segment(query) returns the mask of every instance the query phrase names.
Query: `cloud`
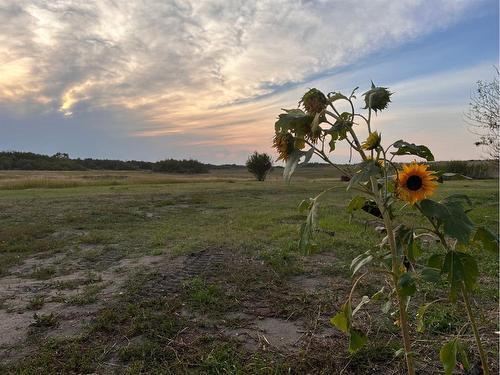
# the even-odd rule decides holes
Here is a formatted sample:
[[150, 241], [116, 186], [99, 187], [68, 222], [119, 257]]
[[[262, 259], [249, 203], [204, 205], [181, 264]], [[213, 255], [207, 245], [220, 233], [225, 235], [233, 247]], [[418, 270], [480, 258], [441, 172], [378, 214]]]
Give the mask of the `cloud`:
[[234, 147], [240, 152], [252, 151], [256, 142], [268, 142], [272, 136], [272, 122], [283, 103], [296, 103], [298, 88], [282, 92], [282, 88], [294, 83], [301, 90], [311, 78], [350, 64], [377, 51], [389, 49], [453, 24], [464, 17], [477, 0], [421, 0], [417, 1], [363, 0], [355, 2], [317, 0], [303, 1], [276, 0], [272, 1], [218, 0], [203, 1], [163, 0], [73, 0], [5, 0], [0, 7], [0, 94], [1, 110], [10, 115], [36, 118], [39, 114], [82, 119], [97, 111], [134, 113], [133, 118], [120, 129], [113, 128], [137, 139], [165, 137], [192, 147]]
[[9, 74], [0, 81], [1, 97], [14, 102], [28, 100], [68, 114], [82, 107], [118, 106], [141, 109], [161, 118], [174, 117], [181, 111], [200, 111], [226, 103], [231, 103], [269, 93], [276, 87], [291, 82], [299, 82], [314, 74], [350, 63], [362, 56], [380, 49], [391, 47], [448, 25], [464, 14], [472, 1], [360, 1], [354, 6], [347, 2], [315, 1], [176, 1], [172, 0], [144, 1], [19, 1], [15, 0], [2, 7], [0, 13], [0, 62]]

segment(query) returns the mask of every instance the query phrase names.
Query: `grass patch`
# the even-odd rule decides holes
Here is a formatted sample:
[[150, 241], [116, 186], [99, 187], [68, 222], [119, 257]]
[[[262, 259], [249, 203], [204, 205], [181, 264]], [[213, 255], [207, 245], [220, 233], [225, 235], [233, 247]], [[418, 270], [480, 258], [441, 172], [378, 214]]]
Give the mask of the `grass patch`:
[[283, 276], [288, 276], [301, 274], [303, 270], [298, 260], [298, 256], [297, 252], [294, 248], [294, 245], [290, 244], [290, 245], [278, 249], [264, 250], [260, 252], [259, 257], [267, 264], [277, 273]]
[[225, 298], [224, 294], [217, 285], [209, 283], [200, 278], [196, 277], [186, 281], [183, 284], [184, 291], [188, 305], [193, 309], [203, 312], [210, 313], [225, 311], [229, 307], [227, 298]]
[[55, 276], [56, 272], [56, 268], [48, 266], [50, 267], [43, 267], [35, 268], [31, 273], [29, 276], [31, 278], [41, 280], [46, 280], [50, 279]]
[[103, 286], [99, 285], [90, 284], [85, 286], [82, 292], [77, 295], [72, 297], [68, 300], [68, 304], [76, 305], [80, 306], [95, 303], [97, 302], [97, 297], [99, 293], [103, 288]]

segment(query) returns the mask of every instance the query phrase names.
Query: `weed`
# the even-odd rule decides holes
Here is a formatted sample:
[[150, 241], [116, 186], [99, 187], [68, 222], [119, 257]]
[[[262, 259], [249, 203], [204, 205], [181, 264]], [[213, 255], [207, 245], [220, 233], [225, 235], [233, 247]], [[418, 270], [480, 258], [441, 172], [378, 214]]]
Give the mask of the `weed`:
[[68, 301], [69, 304], [76, 305], [84, 305], [91, 304], [96, 302], [98, 293], [102, 290], [103, 286], [99, 285], [91, 284], [85, 286], [83, 292], [75, 296], [71, 297]]
[[448, 306], [444, 305], [441, 305], [437, 307], [431, 306], [425, 315], [424, 321], [426, 325], [426, 329], [430, 332], [435, 333], [456, 333], [465, 323], [464, 317], [459, 310], [458, 312], [456, 307], [452, 305]]
[[35, 313], [33, 317], [34, 321], [31, 325], [32, 327], [43, 328], [50, 328], [54, 327], [58, 325], [58, 321], [56, 316], [52, 313], [48, 314], [40, 314]]
[[38, 310], [42, 308], [45, 303], [45, 298], [42, 296], [35, 296], [31, 298], [26, 308], [30, 310]]

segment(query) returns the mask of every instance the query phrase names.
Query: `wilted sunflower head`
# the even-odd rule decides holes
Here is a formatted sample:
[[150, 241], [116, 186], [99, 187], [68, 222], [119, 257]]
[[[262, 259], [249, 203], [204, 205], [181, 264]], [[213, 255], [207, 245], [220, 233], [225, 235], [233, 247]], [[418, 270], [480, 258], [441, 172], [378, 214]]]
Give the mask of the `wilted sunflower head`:
[[378, 148], [380, 144], [381, 140], [381, 134], [380, 134], [376, 131], [372, 132], [371, 132], [366, 140], [362, 145], [362, 148], [366, 150], [374, 150]]
[[371, 89], [363, 94], [365, 98], [365, 109], [370, 108], [376, 112], [380, 110], [386, 109], [390, 101], [391, 103], [390, 96], [393, 94], [384, 87], [376, 87], [372, 81], [372, 85]]
[[320, 113], [322, 111], [328, 106], [328, 101], [325, 95], [321, 91], [316, 89], [317, 88], [312, 88], [304, 94], [301, 100], [299, 101], [299, 105], [302, 104], [306, 111], [310, 114]]
[[437, 178], [433, 171], [429, 171], [427, 165], [414, 163], [404, 165], [403, 170], [399, 172], [397, 179], [397, 194], [399, 198], [409, 203], [413, 204], [422, 200], [432, 195], [437, 185], [436, 180]]
[[278, 156], [277, 160], [281, 160], [286, 161], [291, 153], [293, 152], [294, 148], [294, 138], [292, 134], [288, 133], [276, 133], [273, 140], [273, 146], [277, 151], [279, 156]]

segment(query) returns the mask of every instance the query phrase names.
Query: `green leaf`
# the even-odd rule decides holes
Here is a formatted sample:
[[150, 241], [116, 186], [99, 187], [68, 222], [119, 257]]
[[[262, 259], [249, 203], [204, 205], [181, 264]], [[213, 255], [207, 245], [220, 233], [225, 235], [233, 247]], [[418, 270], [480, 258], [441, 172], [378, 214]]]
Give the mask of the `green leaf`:
[[422, 279], [428, 282], [437, 282], [441, 280], [441, 267], [439, 268], [426, 267], [422, 269], [421, 273]]
[[332, 135], [330, 142], [329, 141], [330, 152], [333, 152], [335, 150], [336, 140]]
[[347, 207], [347, 211], [348, 213], [352, 213], [353, 211], [361, 209], [365, 204], [366, 200], [366, 198], [362, 196], [357, 196], [353, 197]]
[[298, 206], [298, 208], [299, 212], [303, 213], [304, 212], [307, 210], [309, 210], [314, 199], [313, 198], [310, 198], [302, 200]]
[[475, 285], [478, 274], [478, 268], [476, 260], [470, 255], [466, 253], [455, 251], [450, 251], [446, 254], [441, 272], [448, 274], [448, 280], [452, 289], [452, 293], [456, 293], [459, 289], [463, 281], [467, 289], [471, 289]]
[[432, 220], [437, 220], [438, 225], [443, 224], [443, 229], [446, 235], [455, 238], [460, 242], [466, 244], [468, 242], [474, 226], [473, 224], [465, 212], [461, 203], [455, 199], [442, 201], [445, 203], [439, 203], [429, 199], [421, 200], [420, 206], [422, 211], [425, 216]]
[[416, 286], [415, 281], [411, 274], [407, 272], [402, 275], [399, 280], [398, 285], [401, 294], [406, 297], [408, 296], [412, 296], [416, 291]]
[[282, 132], [291, 131], [295, 133], [297, 137], [305, 136], [310, 127], [310, 125], [313, 120], [313, 116], [306, 113], [300, 109], [283, 109], [286, 113], [280, 114], [275, 124], [275, 130], [277, 133]]
[[419, 258], [422, 252], [421, 246], [420, 245], [418, 241], [412, 241], [412, 243], [408, 248], [408, 252], [407, 254], [410, 261], [415, 262], [417, 258]]
[[335, 316], [330, 319], [331, 324], [341, 331], [345, 333], [346, 333], [350, 330], [351, 326], [351, 321], [352, 315], [351, 306], [349, 302], [346, 302], [346, 303], [342, 305], [341, 309]]
[[328, 94], [328, 100], [331, 102], [333, 102], [337, 100], [342, 99], [348, 100], [348, 98], [339, 92], [333, 92]]
[[440, 350], [440, 359], [445, 371], [445, 375], [451, 375], [456, 366], [457, 358], [457, 353], [458, 347], [456, 338], [447, 343], [442, 346]]
[[422, 211], [425, 216], [431, 219], [435, 219], [441, 222], [447, 218], [450, 214], [446, 207], [442, 204], [429, 199], [425, 199], [420, 202], [420, 206]]
[[478, 227], [472, 241], [477, 241], [481, 242], [484, 249], [493, 253], [497, 254], [499, 250], [499, 239], [497, 235], [496, 235], [486, 227], [482, 226]]
[[465, 212], [462, 206], [459, 202], [453, 201], [445, 204], [450, 214], [450, 215], [443, 220], [443, 228], [445, 233], [449, 236], [457, 239], [460, 243], [467, 244], [474, 228], [474, 225]]
[[429, 161], [434, 161], [434, 157], [430, 150], [426, 146], [422, 145], [417, 145], [406, 142], [401, 139], [392, 145], [399, 150], [391, 153], [394, 155], [413, 155], [421, 157]]
[[[395, 235], [396, 245], [399, 254], [403, 254], [408, 255], [409, 251], [409, 247], [412, 247], [414, 242], [413, 233], [414, 235], [413, 229], [405, 226], [401, 225], [396, 228], [394, 235]], [[415, 259], [410, 259], [413, 260]]]
[[349, 347], [348, 349], [351, 354], [355, 353], [365, 345], [367, 341], [367, 337], [366, 336], [362, 331], [355, 329], [351, 329], [350, 332], [349, 343]]
[[300, 250], [305, 252], [308, 248], [311, 242], [316, 224], [316, 219], [318, 207], [316, 199], [310, 198], [309, 203], [309, 211], [306, 220], [302, 224], [300, 230], [300, 236], [298, 246]]
[[365, 204], [361, 207], [362, 210], [376, 217], [381, 218], [382, 218], [382, 214], [375, 201], [371, 200], [366, 200]]
[[428, 267], [440, 269], [442, 268], [444, 257], [442, 254], [434, 254], [430, 256], [427, 263]]
[[385, 287], [382, 287], [381, 289], [371, 296], [373, 297], [369, 298], [374, 301], [377, 301], [381, 299], [384, 295], [384, 293]]
[[425, 313], [426, 312], [428, 308], [432, 303], [428, 303], [420, 306], [416, 313], [417, 329], [416, 327], [417, 332], [422, 333], [425, 331], [425, 323], [424, 319]]

